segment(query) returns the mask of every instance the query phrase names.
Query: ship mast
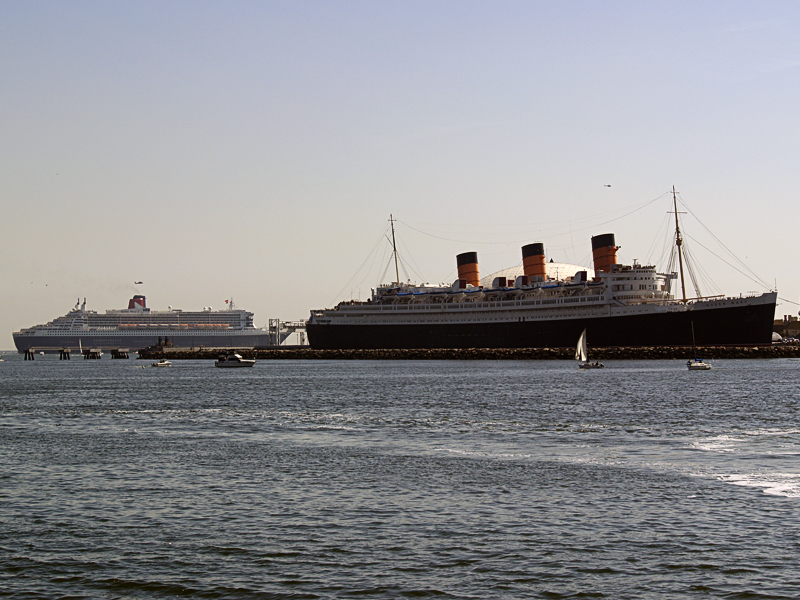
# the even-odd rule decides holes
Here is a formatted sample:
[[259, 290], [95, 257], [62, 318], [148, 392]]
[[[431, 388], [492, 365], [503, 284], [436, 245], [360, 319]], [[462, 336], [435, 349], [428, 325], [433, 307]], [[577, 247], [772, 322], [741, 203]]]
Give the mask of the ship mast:
[[392, 240], [394, 259], [396, 270], [396, 281], [397, 285], [400, 285], [399, 271], [397, 253], [395, 237], [394, 225], [394, 221], [392, 214], [390, 214], [390, 220], [392, 232]]
[[682, 243], [683, 242], [679, 226], [676, 195], [675, 186], [673, 186], [673, 194], [674, 208], [676, 231], [676, 243], [678, 255], [683, 301], [685, 304], [687, 300], [685, 289], [685, 282], [683, 268]]

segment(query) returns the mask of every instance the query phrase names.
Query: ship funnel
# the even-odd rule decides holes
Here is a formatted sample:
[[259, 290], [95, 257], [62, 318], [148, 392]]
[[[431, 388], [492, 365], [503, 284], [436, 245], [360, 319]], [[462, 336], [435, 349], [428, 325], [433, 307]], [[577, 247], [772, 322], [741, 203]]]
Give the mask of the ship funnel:
[[546, 271], [544, 243], [533, 243], [522, 247], [523, 267], [524, 275], [530, 277], [539, 277], [538, 281], [546, 281]]
[[615, 238], [613, 232], [592, 237], [592, 247], [595, 273], [602, 271], [608, 273], [611, 269], [611, 265], [618, 264], [616, 251], [620, 248], [615, 245]]
[[146, 308], [146, 300], [145, 296], [141, 295], [135, 295], [129, 302], [128, 309], [133, 309], [138, 306], [142, 308]]
[[467, 284], [471, 285], [475, 287], [479, 287], [480, 283], [478, 259], [477, 252], [468, 252], [457, 255], [458, 278], [466, 280]]

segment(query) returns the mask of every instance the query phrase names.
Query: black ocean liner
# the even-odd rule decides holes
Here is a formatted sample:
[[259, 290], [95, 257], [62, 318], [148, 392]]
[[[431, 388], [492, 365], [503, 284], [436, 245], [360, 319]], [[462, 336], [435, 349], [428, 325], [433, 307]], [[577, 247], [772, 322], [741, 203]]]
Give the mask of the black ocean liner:
[[[312, 311], [306, 327], [310, 347], [320, 349], [498, 348], [574, 347], [584, 329], [594, 347], [642, 347], [692, 345], [694, 333], [696, 345], [770, 345], [777, 294], [774, 290], [760, 295], [688, 299], [678, 299], [671, 293], [672, 283], [678, 279], [678, 273], [659, 273], [653, 265], [619, 265], [614, 234], [609, 233], [592, 237], [594, 272], [580, 271], [569, 278], [548, 279], [543, 244], [537, 243], [522, 247], [523, 273], [513, 278], [496, 277], [488, 287], [480, 285], [477, 252], [457, 255], [458, 278], [451, 287], [416, 286], [396, 283], [377, 287], [368, 301], [346, 301], [331, 309]], [[676, 210], [676, 232], [682, 279], [681, 237]]]
[[58, 352], [63, 349], [75, 351], [86, 349], [112, 350], [122, 348], [138, 349], [163, 343], [178, 348], [221, 347], [245, 348], [271, 345], [268, 330], [256, 328], [253, 323], [253, 313], [235, 308], [232, 299], [225, 310], [213, 310], [209, 306], [200, 311], [185, 311], [171, 308], [166, 311], [154, 311], [147, 308], [145, 295], [135, 295], [129, 302], [127, 309], [107, 310], [104, 315], [86, 308], [86, 301], [76, 303], [75, 307], [65, 315], [43, 325], [38, 325], [13, 333], [14, 342], [20, 354], [30, 350], [46, 352]]

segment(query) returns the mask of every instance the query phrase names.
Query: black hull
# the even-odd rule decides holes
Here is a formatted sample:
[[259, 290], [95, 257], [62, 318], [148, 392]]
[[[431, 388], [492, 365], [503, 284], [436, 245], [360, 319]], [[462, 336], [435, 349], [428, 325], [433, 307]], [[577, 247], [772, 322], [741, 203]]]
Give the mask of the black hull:
[[574, 347], [582, 331], [586, 329], [590, 347], [648, 347], [693, 345], [692, 327], [697, 345], [758, 345], [771, 344], [775, 302], [673, 312], [542, 321], [520, 321], [495, 323], [342, 325], [308, 323], [306, 328], [310, 346], [314, 349], [422, 349], [445, 348], [509, 348]]

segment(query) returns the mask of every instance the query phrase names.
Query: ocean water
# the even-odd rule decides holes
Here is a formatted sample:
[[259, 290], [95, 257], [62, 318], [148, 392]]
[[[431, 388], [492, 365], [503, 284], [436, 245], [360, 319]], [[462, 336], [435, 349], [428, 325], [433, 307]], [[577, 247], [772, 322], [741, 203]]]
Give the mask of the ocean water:
[[609, 361], [605, 370], [584, 372], [568, 361], [261, 361], [252, 369], [220, 370], [208, 362], [176, 362], [172, 369], [141, 368], [144, 361], [61, 361], [51, 355], [28, 362], [7, 354], [0, 370], [0, 596], [15, 598], [266, 598], [270, 599], [397, 598], [800, 598], [800, 360], [715, 361], [712, 372], [687, 372], [683, 361]]

